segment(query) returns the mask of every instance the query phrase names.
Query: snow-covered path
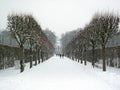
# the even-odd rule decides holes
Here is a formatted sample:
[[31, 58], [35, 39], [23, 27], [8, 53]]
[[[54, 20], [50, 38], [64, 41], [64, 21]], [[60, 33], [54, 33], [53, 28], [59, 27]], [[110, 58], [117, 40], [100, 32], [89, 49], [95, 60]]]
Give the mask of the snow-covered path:
[[[105, 73], [98, 69], [92, 69], [88, 62], [88, 65], [86, 66], [82, 65], [67, 58], [61, 59], [58, 57], [55, 56], [53, 57], [47, 61], [30, 69], [25, 70], [22, 74], [18, 73], [20, 71], [13, 69], [9, 69], [5, 71], [0, 71], [1, 75], [0, 76], [0, 90], [120, 90], [120, 85], [118, 81], [114, 86], [114, 80], [120, 81], [120, 77], [119, 75], [111, 80], [110, 77], [109, 76], [109, 72], [105, 72]], [[106, 78], [105, 80], [106, 75], [108, 75], [107, 80]], [[110, 80], [109, 82], [108, 77]], [[113, 82], [111, 83], [110, 81]]]

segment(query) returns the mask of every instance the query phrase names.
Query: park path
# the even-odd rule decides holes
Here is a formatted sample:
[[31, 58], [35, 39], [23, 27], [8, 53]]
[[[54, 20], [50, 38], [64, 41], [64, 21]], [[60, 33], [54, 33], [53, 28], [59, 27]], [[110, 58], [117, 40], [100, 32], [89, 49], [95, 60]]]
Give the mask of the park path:
[[0, 77], [1, 82], [0, 83], [0, 90], [115, 90], [115, 88], [110, 87], [108, 83], [107, 83], [99, 77], [91, 67], [89, 64], [86, 66], [83, 65], [79, 63], [73, 61], [67, 58], [66, 57], [62, 58], [55, 56], [51, 58], [43, 63], [36, 66], [31, 69], [25, 70], [22, 74], [18, 74], [10, 77], [4, 77], [4, 79], [1, 79]]

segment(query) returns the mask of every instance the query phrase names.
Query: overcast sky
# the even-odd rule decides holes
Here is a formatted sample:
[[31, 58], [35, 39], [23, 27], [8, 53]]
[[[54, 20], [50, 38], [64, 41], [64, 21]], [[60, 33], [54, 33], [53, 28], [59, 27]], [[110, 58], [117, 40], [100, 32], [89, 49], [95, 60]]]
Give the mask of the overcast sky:
[[43, 29], [48, 28], [52, 31], [56, 33], [57, 36], [59, 36], [63, 33], [67, 31], [71, 31], [76, 29], [79, 28], [83, 28], [85, 24], [89, 23], [89, 22], [94, 14], [99, 11], [100, 12], [110, 11], [113, 12], [120, 12], [120, 0], [0, 0], [0, 28], [6, 28], [7, 24], [7, 15], [13, 13], [19, 13], [32, 14], [36, 19], [39, 23]]

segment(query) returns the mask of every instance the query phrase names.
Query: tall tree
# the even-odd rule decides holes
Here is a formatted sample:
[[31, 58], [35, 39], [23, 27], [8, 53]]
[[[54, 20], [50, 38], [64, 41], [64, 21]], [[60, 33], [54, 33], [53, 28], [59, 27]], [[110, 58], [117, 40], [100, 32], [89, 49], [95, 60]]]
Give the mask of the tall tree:
[[95, 29], [94, 23], [93, 25], [90, 21], [90, 24], [86, 25], [84, 29], [85, 30], [87, 34], [86, 37], [89, 43], [90, 47], [92, 47], [92, 65], [94, 69], [95, 61], [95, 50], [97, 43], [97, 38], [98, 38], [95, 32], [96, 28]]
[[102, 48], [102, 52], [103, 66], [103, 71], [106, 71], [106, 60], [105, 51], [106, 45], [108, 41], [109, 37], [110, 38], [117, 33], [118, 30], [119, 18], [118, 16], [110, 13], [101, 14], [97, 13], [97, 15], [96, 13], [92, 20], [92, 22], [94, 25], [96, 29], [95, 31], [98, 37], [98, 41], [100, 44]]
[[28, 15], [27, 17], [28, 21], [27, 19], [28, 22], [26, 23], [28, 27], [26, 28], [28, 29], [27, 32], [28, 32], [26, 38], [27, 36], [27, 41], [29, 42], [29, 46], [31, 47], [29, 47], [30, 53], [30, 68], [32, 68], [33, 54], [33, 47], [35, 43], [36, 37], [35, 28], [36, 30], [37, 24], [37, 23], [34, 19], [32, 15]]
[[17, 15], [8, 15], [7, 20], [8, 18], [8, 27], [7, 25], [8, 28], [11, 32], [14, 37], [18, 43], [19, 46], [21, 50], [20, 55], [20, 72], [23, 72], [24, 70], [24, 45], [26, 41], [27, 28], [25, 27], [27, 27], [26, 22], [27, 24], [27, 19], [25, 15], [19, 15], [15, 14]]

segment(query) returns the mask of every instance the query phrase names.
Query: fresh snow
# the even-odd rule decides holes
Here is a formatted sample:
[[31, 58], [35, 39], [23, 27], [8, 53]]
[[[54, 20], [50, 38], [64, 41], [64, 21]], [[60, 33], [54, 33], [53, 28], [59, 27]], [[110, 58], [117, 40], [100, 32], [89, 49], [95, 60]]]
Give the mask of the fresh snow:
[[102, 70], [98, 68], [95, 68], [93, 69], [90, 63], [86, 63], [89, 65], [85, 66], [83, 65], [65, 57], [60, 59], [60, 57], [57, 57], [55, 56], [51, 58], [43, 63], [33, 67], [32, 69], [29, 69], [29, 64], [27, 64], [24, 72], [23, 73], [19, 73], [19, 69], [12, 68], [0, 71], [0, 90], [120, 90], [120, 71], [119, 69], [111, 68], [107, 68], [107, 70], [106, 72], [102, 72]]

